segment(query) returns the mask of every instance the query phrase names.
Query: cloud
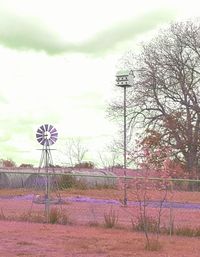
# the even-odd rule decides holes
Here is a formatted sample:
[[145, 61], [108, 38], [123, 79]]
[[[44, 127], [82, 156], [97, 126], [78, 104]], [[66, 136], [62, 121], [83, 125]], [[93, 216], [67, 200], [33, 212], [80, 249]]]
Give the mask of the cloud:
[[172, 20], [175, 16], [175, 11], [160, 9], [155, 11], [147, 13], [137, 18], [131, 19], [117, 24], [99, 32], [88, 40], [80, 43], [69, 43], [65, 42], [54, 33], [49, 31], [46, 27], [37, 20], [32, 18], [32, 19], [7, 13], [0, 13], [0, 44], [6, 47], [18, 50], [26, 50], [43, 51], [50, 55], [78, 52], [92, 54], [104, 54], [112, 50], [121, 43], [125, 42], [143, 33], [147, 32], [164, 23]]
[[0, 44], [6, 47], [14, 49], [23, 50], [27, 50], [44, 51], [49, 54], [56, 54], [61, 53], [66, 51], [67, 46], [62, 44], [61, 40], [57, 39], [55, 35], [49, 31], [36, 20], [32, 18], [32, 20], [24, 17], [19, 16], [15, 16], [8, 13], [0, 13]]
[[111, 50], [119, 44], [135, 38], [137, 36], [156, 28], [157, 26], [170, 21], [175, 17], [175, 12], [164, 10], [158, 10], [153, 12], [144, 14], [136, 19], [135, 18], [127, 21], [122, 22], [99, 33], [88, 41], [79, 46], [79, 48], [81, 51], [93, 54], [94, 53], [104, 53]]
[[0, 104], [7, 104], [8, 102], [7, 98], [0, 94]]

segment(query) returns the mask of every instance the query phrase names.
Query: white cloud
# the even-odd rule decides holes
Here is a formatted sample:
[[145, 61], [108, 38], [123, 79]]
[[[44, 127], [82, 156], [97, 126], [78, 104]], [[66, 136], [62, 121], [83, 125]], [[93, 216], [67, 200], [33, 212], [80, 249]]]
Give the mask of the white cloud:
[[[41, 122], [55, 123], [59, 133], [59, 137], [56, 148], [62, 144], [67, 137], [80, 137], [85, 138], [93, 151], [97, 151], [105, 145], [107, 140], [111, 138], [116, 131], [116, 127], [105, 118], [106, 101], [111, 98], [115, 79], [116, 66], [126, 47], [124, 44], [122, 48], [118, 47], [116, 52], [110, 53], [106, 56], [96, 56], [90, 57], [85, 54], [65, 54], [57, 56], [49, 56], [43, 52], [18, 51], [0, 47], [0, 62], [1, 72], [0, 81], [1, 85], [0, 94], [5, 100], [0, 103], [0, 119], [3, 124], [0, 129], [1, 146], [3, 156], [17, 158], [21, 163], [31, 159], [36, 160], [39, 154], [34, 152], [38, 145], [35, 139], [35, 132]], [[179, 10], [179, 18], [198, 14], [198, 1], [148, 1], [143, 0], [139, 1], [127, 0], [122, 1], [106, 0], [97, 1], [91, 0], [78, 1], [56, 0], [49, 1], [43, 0], [1, 0], [0, 5], [3, 9], [27, 19], [35, 18], [51, 31], [55, 32], [69, 42], [82, 42], [108, 27], [134, 17], [139, 17], [142, 13], [164, 6], [172, 7]], [[134, 41], [131, 40], [128, 44], [131, 48], [135, 48]], [[22, 154], [22, 150], [31, 151]], [[18, 148], [19, 154], [15, 153]]]

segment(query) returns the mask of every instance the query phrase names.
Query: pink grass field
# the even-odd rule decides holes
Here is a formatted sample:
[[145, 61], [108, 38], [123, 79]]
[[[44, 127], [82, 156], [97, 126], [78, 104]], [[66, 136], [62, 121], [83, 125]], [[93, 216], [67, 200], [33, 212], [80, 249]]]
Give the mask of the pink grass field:
[[195, 238], [180, 237], [174, 236], [171, 238], [168, 236], [161, 236], [160, 240], [162, 247], [160, 250], [155, 252], [144, 250], [144, 237], [142, 233], [136, 233], [131, 231], [119, 229], [108, 229], [101, 227], [92, 227], [76, 225], [62, 225], [42, 224], [21, 222], [9, 221], [0, 221], [0, 226], [1, 230], [0, 237], [0, 256], [4, 257], [23, 256], [46, 257], [56, 257], [54, 256], [63, 257], [121, 257], [125, 256], [136, 257], [199, 257], [200, 248], [199, 239]]
[[[145, 242], [143, 233], [133, 232], [131, 219], [136, 220], [139, 211], [138, 207], [123, 207], [119, 205], [69, 202], [62, 205], [56, 205], [57, 208], [61, 208], [69, 217], [70, 225], [56, 225], [41, 223], [43, 224], [17, 221], [27, 212], [44, 214], [44, 204], [34, 204], [30, 201], [21, 201], [1, 199], [0, 204], [0, 208], [7, 220], [1, 220], [0, 225], [1, 233], [0, 256], [4, 257], [17, 256], [46, 256], [89, 257], [96, 256], [103, 257], [120, 256], [118, 257], [129, 256], [134, 256], [141, 257], [146, 256], [150, 257], [154, 256], [165, 257], [199, 257], [200, 247], [200, 243], [199, 238], [194, 238], [178, 236], [173, 236], [161, 235], [160, 240], [162, 247], [159, 251], [155, 252], [144, 250], [144, 246]], [[199, 226], [200, 214], [200, 210], [174, 209], [173, 213], [175, 217], [175, 226], [186, 226], [195, 227]], [[118, 217], [118, 222], [116, 228], [112, 229], [105, 228], [104, 223], [104, 214], [109, 213], [112, 208]], [[165, 208], [162, 214], [162, 223], [166, 225], [169, 221], [169, 209]], [[149, 215], [157, 216], [157, 208], [148, 208]]]

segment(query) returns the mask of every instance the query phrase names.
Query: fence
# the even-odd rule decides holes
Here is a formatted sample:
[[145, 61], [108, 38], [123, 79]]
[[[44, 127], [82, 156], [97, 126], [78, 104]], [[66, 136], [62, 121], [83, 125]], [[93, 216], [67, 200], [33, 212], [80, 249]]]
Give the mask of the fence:
[[[0, 171], [0, 219], [23, 220], [42, 222], [74, 223], [78, 224], [114, 226], [115, 225], [126, 228], [143, 229], [144, 224], [148, 224], [149, 230], [154, 230], [156, 226], [161, 230], [172, 234], [176, 231], [191, 231], [194, 235], [194, 229], [200, 228], [200, 180], [173, 179], [141, 177], [133, 175], [125, 178], [124, 176], [116, 176], [111, 173], [97, 174], [89, 173], [64, 173], [26, 172], [12, 171], [14, 172]], [[128, 201], [126, 206], [124, 206], [124, 188], [126, 188]]]

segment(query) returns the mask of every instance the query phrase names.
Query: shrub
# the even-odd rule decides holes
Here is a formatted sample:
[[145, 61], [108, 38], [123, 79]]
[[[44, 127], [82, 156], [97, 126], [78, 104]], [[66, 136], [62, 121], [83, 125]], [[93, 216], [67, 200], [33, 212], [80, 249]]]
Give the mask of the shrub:
[[80, 168], [87, 169], [94, 169], [95, 168], [95, 164], [93, 162], [89, 161], [87, 162], [82, 162], [75, 165], [74, 168], [75, 168], [82, 169]]
[[197, 227], [195, 230], [195, 235], [196, 237], [200, 237], [200, 227]]
[[71, 221], [69, 215], [65, 212], [62, 211], [60, 215], [60, 218], [59, 223], [63, 225], [71, 224]]
[[58, 184], [59, 189], [63, 189], [75, 187], [77, 185], [77, 181], [75, 177], [73, 175], [69, 174], [62, 174], [60, 178]]
[[134, 223], [132, 220], [132, 226], [134, 230], [141, 231], [145, 231], [145, 227], [146, 225], [146, 230], [153, 233], [157, 232], [158, 228], [158, 223], [154, 218], [146, 216], [147, 217], [142, 217], [140, 216], [136, 219], [138, 220]]
[[39, 212], [36, 213], [28, 211], [29, 212], [26, 212], [22, 214], [18, 217], [17, 216], [17, 220], [22, 221], [30, 222], [41, 223], [45, 223], [45, 216]]
[[194, 237], [199, 234], [200, 236], [200, 229], [198, 230], [194, 229], [196, 228], [191, 228], [187, 226], [183, 227], [179, 227], [175, 229], [175, 234], [178, 235], [192, 237]]
[[22, 163], [19, 167], [20, 168], [33, 168], [33, 165], [31, 164]]
[[63, 224], [61, 225], [71, 224], [70, 218], [68, 214], [59, 208], [55, 207], [54, 207], [50, 209], [49, 216], [49, 223], [54, 224]]
[[145, 245], [145, 249], [149, 251], [159, 251], [162, 247], [161, 243], [156, 239], [152, 239], [148, 241], [147, 241]]
[[52, 224], [59, 223], [61, 217], [61, 213], [59, 209], [55, 207], [54, 207], [50, 209], [49, 216], [49, 222]]
[[4, 213], [2, 207], [1, 209], [0, 216], [0, 220], [6, 220], [6, 217]]
[[108, 213], [104, 213], [104, 217], [105, 227], [110, 228], [112, 228], [116, 226], [118, 222], [118, 216], [115, 211], [111, 208], [109, 212]]
[[0, 159], [0, 166], [4, 168], [12, 168], [16, 167], [16, 165], [14, 161], [10, 159]]

